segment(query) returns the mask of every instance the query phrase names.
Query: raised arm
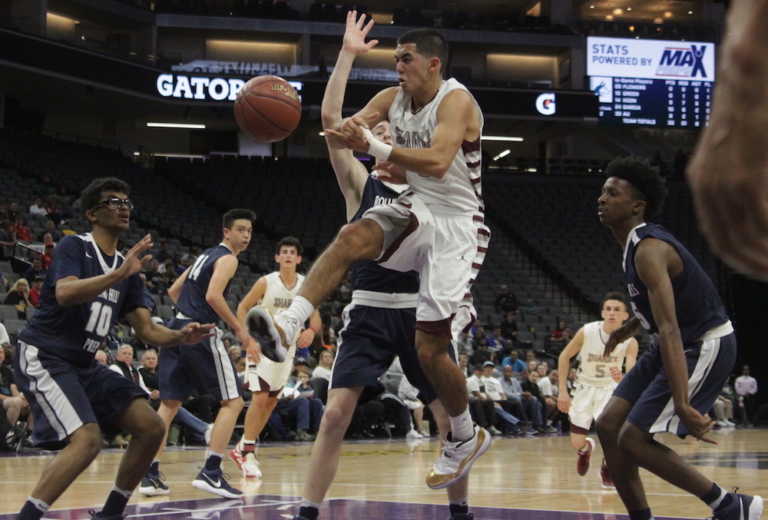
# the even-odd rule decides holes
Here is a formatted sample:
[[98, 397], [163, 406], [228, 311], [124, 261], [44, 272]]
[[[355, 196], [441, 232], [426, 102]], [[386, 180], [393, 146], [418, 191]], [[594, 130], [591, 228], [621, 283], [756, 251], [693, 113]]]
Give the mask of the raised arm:
[[671, 245], [658, 239], [648, 238], [640, 242], [635, 254], [635, 263], [638, 276], [647, 288], [652, 314], [658, 328], [659, 346], [664, 367], [672, 394], [675, 411], [694, 437], [702, 439], [711, 426], [713, 421], [705, 417], [692, 407], [689, 401], [688, 386], [688, 370], [680, 331], [676, 316], [675, 301], [670, 271], [675, 274], [683, 268], [679, 255]]
[[[366, 53], [377, 44], [378, 40], [364, 41], [374, 23], [372, 19], [363, 27], [365, 15], [360, 16], [359, 20], [356, 19], [356, 11], [348, 11], [342, 49], [339, 53], [336, 64], [326, 86], [321, 106], [321, 120], [324, 128], [335, 129], [341, 127], [344, 96], [350, 72], [356, 56]], [[359, 208], [365, 183], [368, 175], [366, 168], [355, 158], [351, 149], [347, 148], [343, 142], [328, 132], [325, 137], [329, 152], [329, 157], [340, 189], [345, 199], [347, 220], [351, 220]]]

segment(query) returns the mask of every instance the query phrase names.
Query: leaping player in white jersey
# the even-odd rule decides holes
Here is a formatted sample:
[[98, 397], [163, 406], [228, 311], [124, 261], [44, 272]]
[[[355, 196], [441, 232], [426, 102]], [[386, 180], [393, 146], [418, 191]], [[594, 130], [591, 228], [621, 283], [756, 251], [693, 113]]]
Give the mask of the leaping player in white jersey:
[[[571, 360], [576, 356], [580, 361], [579, 370], [572, 400], [566, 389], [566, 377], [561, 377], [559, 384], [558, 408], [561, 412], [569, 414], [571, 429], [570, 435], [571, 443], [578, 455], [577, 472], [583, 477], [589, 469], [591, 455], [595, 445], [594, 439], [587, 437], [592, 424], [599, 417], [622, 377], [622, 367], [627, 372], [633, 368], [636, 362], [638, 353], [638, 341], [632, 337], [618, 345], [609, 356], [605, 356], [605, 344], [611, 333], [621, 327], [629, 317], [625, 297], [619, 292], [609, 292], [604, 297], [601, 306], [601, 316], [604, 320], [588, 323], [581, 328], [560, 354], [558, 364], [559, 374], [569, 374]], [[604, 486], [612, 489], [613, 485], [604, 462], [600, 472]]]
[[[303, 323], [343, 280], [351, 264], [359, 260], [375, 260], [384, 267], [400, 271], [416, 270], [420, 274], [415, 341], [421, 365], [450, 418], [450, 436], [426, 480], [428, 486], [435, 489], [449, 486], [467, 474], [475, 460], [489, 448], [491, 440], [487, 430], [474, 426], [469, 411], [465, 379], [460, 368], [450, 359], [451, 321], [469, 290], [486, 251], [490, 235], [484, 224], [484, 208], [481, 192], [481, 155], [480, 146], [483, 118], [479, 105], [464, 86], [454, 79], [443, 80], [443, 73], [448, 57], [448, 43], [439, 31], [418, 28], [400, 36], [394, 57], [400, 85], [382, 90], [359, 112], [335, 129], [327, 129], [326, 134], [337, 138], [350, 149], [371, 155], [381, 162], [379, 170], [386, 169], [388, 182], [406, 183], [411, 186], [392, 204], [372, 207], [358, 220], [342, 227], [334, 241], [317, 260], [289, 309], [274, 318], [263, 313], [264, 328], [271, 331], [274, 345], [265, 346], [284, 355], [297, 336]], [[376, 138], [369, 129], [385, 119], [389, 121], [395, 145], [389, 145]]]
[[[258, 363], [253, 363], [248, 356], [246, 362], [245, 382], [252, 393], [252, 400], [246, 414], [242, 439], [230, 453], [230, 457], [240, 468], [245, 478], [262, 478], [262, 473], [255, 455], [256, 443], [278, 401], [278, 395], [288, 380], [293, 369], [293, 363], [297, 347], [305, 348], [311, 345], [315, 337], [323, 329], [319, 313], [315, 311], [310, 318], [310, 326], [301, 333], [296, 345], [292, 345], [285, 359], [278, 361], [271, 359], [265, 354]], [[297, 272], [297, 267], [302, 261], [302, 245], [297, 238], [289, 236], [283, 238], [278, 242], [274, 259], [279, 266], [279, 270], [263, 276], [257, 280], [238, 306], [237, 311], [238, 320], [248, 326], [247, 321], [248, 312], [257, 305], [274, 314], [289, 307], [304, 281], [304, 276]]]

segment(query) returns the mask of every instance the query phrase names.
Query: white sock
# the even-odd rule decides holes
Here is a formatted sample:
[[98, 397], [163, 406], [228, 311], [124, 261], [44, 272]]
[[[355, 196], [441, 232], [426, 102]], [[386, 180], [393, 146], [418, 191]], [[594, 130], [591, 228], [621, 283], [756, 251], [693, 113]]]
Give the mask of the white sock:
[[725, 497], [726, 497], [727, 493], [724, 489], [720, 488], [720, 494], [718, 498], [708, 504], [711, 509], [713, 510], [717, 509]]
[[48, 511], [50, 507], [50, 505], [40, 499], [29, 496], [26, 500], [36, 507], [35, 508], [44, 513]]
[[455, 417], [449, 417], [451, 428], [452, 439], [454, 442], [468, 440], [474, 435], [474, 427], [468, 406], [462, 413]]
[[300, 507], [310, 507], [315, 509], [319, 509], [321, 505], [320, 503], [315, 503], [310, 501], [304, 498], [300, 504]]
[[132, 491], [128, 490], [124, 490], [117, 487], [118, 486], [113, 486], [112, 491], [117, 493], [129, 500], [132, 495]]
[[289, 317], [296, 320], [299, 324], [299, 326], [303, 325], [311, 316], [315, 309], [313, 305], [305, 298], [301, 296], [295, 296], [290, 306], [282, 315], [285, 317]]

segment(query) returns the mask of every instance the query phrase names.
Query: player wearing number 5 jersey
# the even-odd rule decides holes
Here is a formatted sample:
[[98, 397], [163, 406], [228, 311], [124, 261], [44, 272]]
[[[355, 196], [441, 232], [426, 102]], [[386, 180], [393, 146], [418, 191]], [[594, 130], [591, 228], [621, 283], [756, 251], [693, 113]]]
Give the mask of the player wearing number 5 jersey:
[[94, 518], [121, 519], [129, 497], [148, 467], [163, 437], [163, 423], [146, 401], [147, 394], [131, 381], [95, 361], [94, 354], [114, 323], [121, 318], [127, 318], [143, 342], [164, 347], [182, 343], [195, 343], [208, 335], [212, 325], [201, 326], [193, 321], [177, 331], [152, 323], [143, 295], [144, 287], [138, 273], [150, 256], [141, 255], [153, 245], [150, 235], [146, 236], [124, 255], [117, 251], [118, 237], [129, 228], [132, 203], [128, 198], [129, 186], [117, 178], [101, 178], [93, 181], [82, 193], [81, 202], [92, 228], [91, 233], [63, 238], [55, 250], [54, 259], [43, 286], [40, 309], [19, 336], [18, 350], [14, 360], [17, 382], [31, 404], [34, 421], [33, 441], [43, 446], [67, 444], [48, 466], [17, 517], [22, 520], [41, 518], [51, 505], [95, 458], [102, 444], [102, 431], [125, 431], [131, 434], [131, 441], [120, 465], [115, 484], [102, 510], [93, 514]]
[[[628, 319], [627, 304], [623, 295], [613, 292], [607, 294], [603, 299], [601, 310], [602, 321], [591, 322], [583, 326], [560, 354], [558, 368], [560, 374], [568, 374], [571, 361], [575, 357], [579, 362], [579, 369], [572, 400], [566, 389], [566, 377], [561, 377], [559, 383], [558, 408], [569, 415], [571, 427], [570, 437], [572, 445], [578, 452], [577, 473], [584, 476], [588, 471], [591, 455], [595, 445], [594, 440], [587, 436], [594, 420], [598, 418], [620, 380], [625, 363], [627, 372], [633, 368], [637, 359], [638, 343], [634, 338], [630, 338], [617, 346], [609, 356], [605, 352], [605, 344], [612, 332], [617, 329]], [[604, 487], [611, 486], [606, 471], [602, 471]]]

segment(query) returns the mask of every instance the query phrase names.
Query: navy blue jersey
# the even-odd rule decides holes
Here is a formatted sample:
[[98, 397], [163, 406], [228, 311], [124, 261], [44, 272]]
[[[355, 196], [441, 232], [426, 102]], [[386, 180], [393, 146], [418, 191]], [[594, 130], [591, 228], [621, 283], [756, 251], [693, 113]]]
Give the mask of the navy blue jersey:
[[27, 326], [19, 335], [20, 340], [41, 350], [80, 366], [88, 366], [93, 359], [93, 355], [116, 321], [125, 314], [139, 307], [145, 307], [144, 284], [137, 273], [107, 289], [91, 302], [61, 307], [56, 299], [55, 290], [57, 281], [66, 277], [74, 276], [81, 280], [112, 272], [122, 264], [123, 256], [119, 253], [115, 256], [108, 256], [102, 252], [89, 233], [84, 235], [70, 236], [63, 238], [54, 250], [53, 262], [48, 271], [41, 292], [40, 306]]
[[[176, 306], [187, 318], [203, 323], [215, 323], [219, 322], [219, 317], [206, 301], [206, 296], [209, 284], [214, 271], [215, 264], [218, 259], [224, 256], [233, 254], [231, 250], [222, 243], [214, 247], [208, 249], [196, 258], [190, 269], [186, 279], [182, 287], [182, 291]], [[223, 295], [226, 300], [231, 280], [224, 289]]]
[[624, 254], [624, 268], [632, 309], [644, 327], [652, 333], [658, 332], [658, 327], [654, 320], [649, 301], [647, 288], [640, 279], [635, 269], [635, 252], [640, 241], [646, 238], [654, 238], [663, 241], [673, 246], [684, 264], [682, 272], [671, 280], [674, 294], [676, 314], [684, 346], [698, 341], [707, 331], [728, 321], [722, 302], [711, 280], [690, 252], [667, 230], [656, 224], [647, 223], [639, 226], [631, 231]]
[[[412, 271], [405, 273], [384, 268], [375, 262], [366, 260], [354, 263], [351, 268], [352, 290], [363, 290], [387, 293], [417, 293], [419, 289], [419, 280], [417, 271]], [[392, 203], [400, 195], [377, 178], [369, 176], [363, 191], [360, 206], [352, 221], [359, 220], [366, 211], [375, 206]]]

